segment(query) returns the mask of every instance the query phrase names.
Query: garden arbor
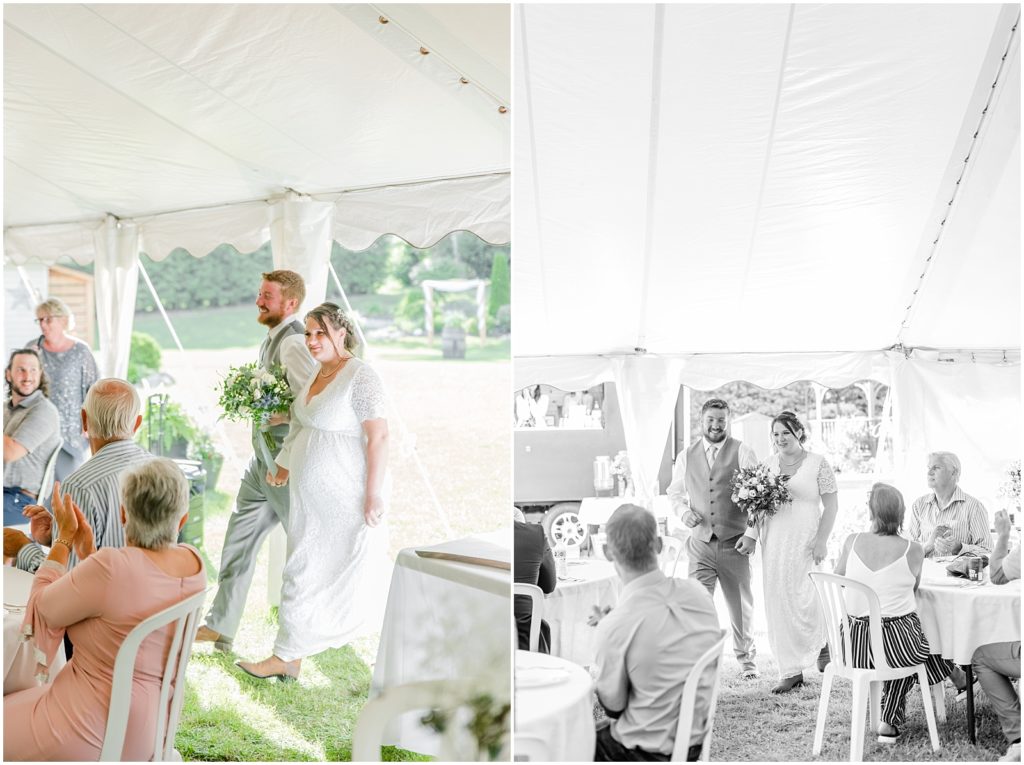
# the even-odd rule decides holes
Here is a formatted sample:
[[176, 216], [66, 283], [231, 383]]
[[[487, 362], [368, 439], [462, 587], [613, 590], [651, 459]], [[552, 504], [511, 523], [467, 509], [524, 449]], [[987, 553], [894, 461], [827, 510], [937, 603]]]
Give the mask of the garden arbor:
[[267, 5], [108, 5], [19, 5], [4, 8], [5, 172], [5, 264], [16, 266], [67, 258], [94, 265], [102, 372], [109, 375], [125, 374], [141, 252], [160, 260], [180, 246], [199, 258], [224, 242], [248, 252], [271, 240], [275, 266], [296, 269], [307, 280], [307, 306], [324, 299], [331, 240], [358, 251], [390, 232], [421, 248], [463, 228], [494, 244], [509, 241], [509, 9], [499, 5]]
[[[992, 502], [1002, 469], [1020, 452], [1020, 110], [1019, 5], [698, 5], [592, 6], [584, 16], [569, 6], [518, 6], [516, 13], [516, 135], [515, 386], [544, 382], [570, 391], [615, 381], [638, 490], [651, 491], [680, 384], [704, 391], [738, 379], [773, 389], [803, 379], [838, 388], [867, 378], [891, 386], [897, 480], [922, 487], [925, 454], [940, 448], [959, 452], [968, 490]], [[631, 121], [605, 119], [612, 112], [631, 114]]]

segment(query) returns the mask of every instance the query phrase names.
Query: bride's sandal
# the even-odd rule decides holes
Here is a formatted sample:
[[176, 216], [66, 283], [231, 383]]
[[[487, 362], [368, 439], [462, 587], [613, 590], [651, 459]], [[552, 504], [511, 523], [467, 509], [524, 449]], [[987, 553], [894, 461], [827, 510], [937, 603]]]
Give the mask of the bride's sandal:
[[277, 663], [284, 666], [281, 672], [266, 671], [265, 665], [272, 663], [277, 657], [272, 657], [257, 663], [238, 661], [235, 665], [251, 676], [260, 679], [276, 678], [281, 682], [293, 682], [297, 680], [301, 665], [301, 660], [286, 662], [278, 659]]
[[800, 674], [790, 677], [782, 679], [780, 683], [771, 689], [772, 694], [779, 694], [788, 692], [805, 683], [801, 672]]

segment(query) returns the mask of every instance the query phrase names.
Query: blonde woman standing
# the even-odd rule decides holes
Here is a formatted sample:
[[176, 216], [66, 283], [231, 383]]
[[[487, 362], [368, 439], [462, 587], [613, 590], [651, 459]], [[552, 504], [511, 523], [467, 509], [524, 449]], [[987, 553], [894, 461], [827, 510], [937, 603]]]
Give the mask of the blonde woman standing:
[[88, 440], [82, 432], [80, 414], [88, 390], [99, 377], [96, 362], [87, 343], [68, 335], [67, 331], [74, 328], [74, 316], [66, 304], [58, 298], [52, 297], [36, 306], [36, 322], [41, 330], [41, 335], [25, 345], [38, 351], [43, 369], [49, 381], [49, 399], [58, 408], [63, 444], [56, 467], [55, 479], [62, 480], [80, 466], [88, 456]]

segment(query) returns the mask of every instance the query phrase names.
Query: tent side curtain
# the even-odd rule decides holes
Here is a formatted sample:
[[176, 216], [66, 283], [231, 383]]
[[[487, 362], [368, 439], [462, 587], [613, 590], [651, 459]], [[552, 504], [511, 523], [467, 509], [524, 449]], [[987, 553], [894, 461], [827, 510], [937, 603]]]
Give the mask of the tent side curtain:
[[[418, 247], [429, 247], [453, 231], [466, 230], [493, 244], [510, 241], [510, 179], [509, 172], [317, 196], [318, 203], [329, 203], [332, 209], [331, 236], [349, 250], [364, 250], [384, 234], [393, 234]], [[258, 201], [142, 217], [132, 220], [138, 230], [141, 250], [154, 260], [162, 260], [180, 246], [198, 258], [206, 255], [225, 242], [244, 252], [256, 249], [271, 238], [271, 226], [281, 215], [274, 210], [286, 200]], [[95, 260], [94, 235], [105, 224], [101, 219], [74, 223], [9, 228], [4, 232], [5, 259], [19, 265], [31, 262], [54, 263], [68, 256], [81, 265]]]

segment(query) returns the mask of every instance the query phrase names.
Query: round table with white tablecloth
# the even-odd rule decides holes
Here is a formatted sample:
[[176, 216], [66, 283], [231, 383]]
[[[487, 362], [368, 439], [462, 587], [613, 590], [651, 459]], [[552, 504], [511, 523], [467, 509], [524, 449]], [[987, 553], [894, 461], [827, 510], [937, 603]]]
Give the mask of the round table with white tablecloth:
[[516, 650], [515, 674], [514, 728], [517, 754], [529, 744], [531, 751], [540, 751], [544, 754], [533, 759], [555, 761], [581, 761], [588, 762], [593, 760], [596, 736], [593, 713], [592, 678], [583, 668], [564, 659], [539, 653]]
[[588, 666], [594, 661], [593, 628], [586, 623], [594, 606], [615, 606], [622, 586], [611, 562], [597, 559], [580, 559], [568, 562], [568, 579], [558, 581], [556, 589], [545, 597], [543, 618], [551, 627], [551, 654], [583, 666]]
[[[4, 567], [3, 572], [4, 613], [3, 636], [4, 650], [3, 654], [4, 668], [4, 695], [20, 690], [36, 686], [36, 665], [30, 644], [20, 642], [21, 629], [32, 583], [34, 579], [33, 575], [15, 568]], [[50, 673], [51, 679], [65, 664], [64, 646], [59, 646]]]
[[[947, 576], [945, 564], [930, 560], [924, 560], [920, 585], [917, 594], [917, 610], [932, 653], [941, 655], [966, 669], [968, 686], [973, 686], [971, 662], [975, 649], [985, 644], [1017, 641], [1021, 640], [1021, 581], [1017, 580], [1001, 585], [995, 585], [989, 581], [980, 585], [961, 578]], [[967, 694], [967, 712], [969, 741], [976, 742], [973, 691]]]
[[925, 559], [922, 574], [921, 583], [917, 593], [918, 612], [932, 651], [961, 665], [969, 664], [976, 648], [989, 643], [1017, 641], [1021, 639], [1021, 584], [1019, 579], [1001, 586], [988, 582], [981, 586], [974, 586], [966, 580], [947, 576], [944, 564]]
[[[482, 557], [500, 550], [506, 566], [501, 568], [418, 554], [416, 547], [401, 550], [395, 562], [369, 695], [373, 698], [401, 685], [430, 680], [445, 680], [476, 684], [481, 692], [497, 687], [507, 694], [510, 669], [511, 585], [509, 531], [493, 532], [421, 549], [420, 553], [448, 547], [466, 553], [478, 548]], [[384, 743], [445, 759], [443, 738], [422, 724], [423, 710], [414, 710], [395, 719], [385, 732]]]

